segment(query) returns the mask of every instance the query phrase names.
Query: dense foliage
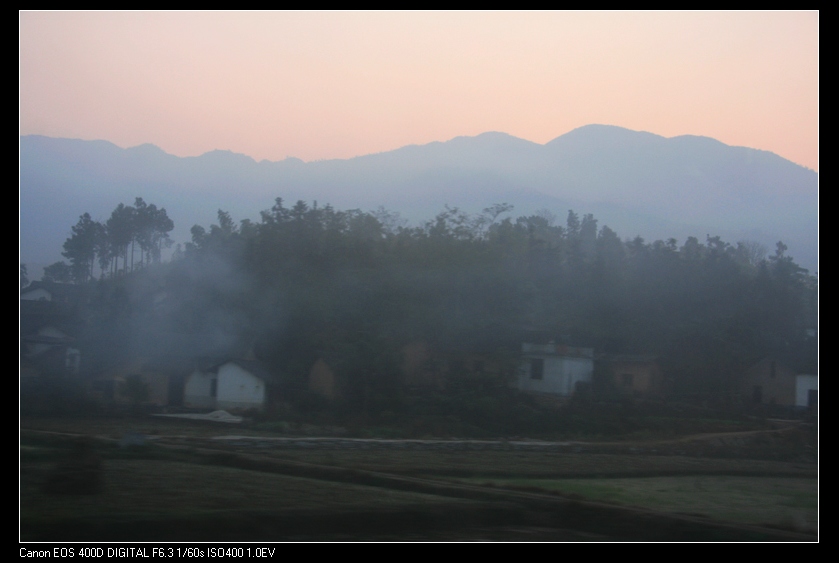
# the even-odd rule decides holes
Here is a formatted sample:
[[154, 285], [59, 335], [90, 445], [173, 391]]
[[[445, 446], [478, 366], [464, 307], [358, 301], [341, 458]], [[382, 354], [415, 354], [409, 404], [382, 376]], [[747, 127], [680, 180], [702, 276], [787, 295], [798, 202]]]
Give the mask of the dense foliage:
[[[795, 264], [780, 241], [770, 257], [759, 244], [743, 241], [732, 245], [714, 237], [647, 242], [639, 237], [625, 240], [591, 216], [569, 211], [563, 226], [550, 211], [513, 219], [510, 205], [496, 205], [475, 216], [450, 207], [423, 225], [409, 228], [396, 212], [341, 211], [300, 201], [288, 208], [279, 197], [258, 223], [236, 220], [219, 210], [217, 225], [192, 227], [192, 240], [167, 263], [121, 278], [115, 265], [121, 256], [124, 270], [130, 270], [131, 245], [137, 243], [146, 262], [158, 260], [160, 246], [172, 223], [150, 221], [118, 237], [119, 209], [104, 228], [112, 238], [107, 247], [84, 241], [100, 239], [84, 214], [65, 245], [76, 281], [89, 278], [98, 251], [104, 278], [97, 318], [113, 352], [120, 337], [142, 340], [138, 332], [154, 332], [176, 340], [188, 335], [212, 335], [213, 342], [252, 342], [257, 356], [276, 374], [285, 395], [316, 410], [320, 403], [306, 391], [311, 365], [323, 358], [343, 383], [343, 406], [389, 415], [407, 405], [401, 384], [404, 346], [421, 341], [450, 360], [445, 398], [476, 414], [500, 412], [490, 402], [510, 392], [508, 382], [521, 341], [543, 336], [609, 353], [656, 354], [664, 367], [673, 396], [722, 395], [731, 390], [734, 376], [761, 355], [772, 354], [815, 372], [815, 340], [807, 336], [817, 325], [817, 278]], [[458, 377], [457, 357], [480, 354], [507, 368], [484, 378]], [[162, 310], [140, 306], [142, 287], [165, 288], [171, 298]], [[138, 199], [133, 216], [166, 217]], [[445, 416], [438, 400], [429, 412]]]

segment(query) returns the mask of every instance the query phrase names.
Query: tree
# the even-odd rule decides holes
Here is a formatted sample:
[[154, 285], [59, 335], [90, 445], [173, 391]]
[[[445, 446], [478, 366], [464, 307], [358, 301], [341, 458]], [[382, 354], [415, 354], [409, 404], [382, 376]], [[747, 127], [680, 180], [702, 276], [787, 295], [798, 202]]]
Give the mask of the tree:
[[103, 226], [97, 239], [96, 246], [96, 253], [98, 257], [98, 261], [100, 268], [100, 272], [104, 275], [108, 270], [115, 258], [115, 250], [111, 244], [107, 234], [106, 228]]
[[229, 213], [220, 209], [219, 209], [217, 214], [218, 220], [218, 225], [212, 225], [210, 233], [214, 237], [218, 237], [222, 239], [227, 239], [236, 234], [237, 230], [235, 223]]
[[49, 266], [45, 267], [42, 279], [43, 281], [63, 283], [68, 283], [72, 281], [73, 277], [72, 268], [63, 261], [59, 261]]
[[206, 245], [208, 236], [205, 229], [201, 226], [196, 224], [191, 229], [191, 242], [186, 245], [188, 251], [195, 252], [202, 250]]
[[483, 213], [479, 217], [474, 220], [475, 229], [480, 234], [485, 234], [486, 232], [499, 216], [513, 210], [514, 206], [507, 203], [498, 203], [483, 209]]
[[72, 227], [72, 235], [64, 242], [62, 255], [71, 261], [72, 276], [78, 283], [84, 283], [93, 277], [93, 270], [98, 246], [104, 232], [104, 228], [100, 223], [93, 221], [88, 213], [83, 213], [76, 225]]
[[[154, 218], [154, 213], [156, 209], [154, 205], [148, 206], [142, 198], [136, 197], [134, 207], [134, 239], [140, 246], [140, 260], [141, 268], [144, 263], [144, 257], [150, 255], [152, 244], [152, 238]], [[132, 243], [132, 270], [133, 268], [133, 253], [134, 248]]]
[[570, 239], [577, 238], [580, 234], [581, 225], [580, 222], [579, 217], [573, 210], [569, 210], [566, 222], [566, 229], [567, 235]]
[[[579, 217], [573, 210], [569, 210], [566, 221], [566, 231], [567, 249], [566, 258], [572, 264], [578, 265], [581, 261], [582, 257], [581, 242], [580, 233], [581, 235], [581, 225]], [[596, 223], [594, 226], [596, 236]]]
[[625, 257], [625, 249], [623, 243], [615, 232], [607, 226], [601, 228], [596, 244], [598, 272], [601, 278], [607, 276], [611, 277], [619, 275], [623, 267], [623, 261]]
[[588, 259], [592, 259], [594, 256], [596, 248], [597, 232], [597, 220], [593, 218], [593, 214], [585, 214], [581, 223], [579, 232], [580, 240], [580, 249], [584, 258]]
[[29, 285], [30, 282], [28, 276], [27, 268], [25, 264], [20, 264], [20, 288], [22, 289]]
[[133, 207], [120, 204], [114, 211], [106, 224], [108, 253], [113, 259], [121, 255], [124, 257], [123, 268], [128, 269], [128, 248], [130, 244], [130, 270], [134, 271], [135, 244], [140, 246], [140, 268], [148, 262], [159, 263], [162, 248], [171, 244], [168, 234], [174, 229], [174, 224], [167, 214], [165, 208], [158, 209], [155, 204], [148, 204], [140, 197], [136, 197]]
[[763, 244], [755, 241], [737, 241], [736, 254], [741, 262], [753, 268], [757, 268], [762, 261], [766, 258], [767, 250]]
[[134, 240], [135, 214], [135, 208], [120, 203], [112, 213], [106, 224], [107, 237], [115, 260], [118, 260], [119, 256], [123, 255], [123, 271], [127, 270], [128, 264], [128, 246]]
[[149, 248], [152, 260], [156, 263], [160, 263], [161, 251], [164, 246], [169, 247], [172, 241], [169, 237], [168, 233], [174, 229], [174, 222], [169, 218], [165, 208], [157, 209], [153, 203], [148, 206], [148, 212], [151, 229], [150, 232]]
[[384, 232], [388, 235], [396, 235], [399, 231], [407, 226], [408, 221], [405, 219], [397, 212], [390, 211], [380, 205], [376, 210], [371, 213], [379, 222], [382, 226]]

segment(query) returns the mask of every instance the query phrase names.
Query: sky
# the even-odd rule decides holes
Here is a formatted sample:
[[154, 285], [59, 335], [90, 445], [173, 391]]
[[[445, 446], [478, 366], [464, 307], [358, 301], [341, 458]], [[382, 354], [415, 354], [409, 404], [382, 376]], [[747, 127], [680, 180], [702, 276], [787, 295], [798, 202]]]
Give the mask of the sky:
[[280, 160], [292, 156], [307, 161], [351, 157], [497, 130], [542, 144], [581, 126], [597, 122], [671, 137], [686, 134], [713, 137], [725, 143], [771, 151], [818, 172], [819, 15], [818, 11], [784, 12], [36, 12], [19, 12], [19, 56], [20, 134], [110, 141], [124, 148], [150, 142], [177, 156], [193, 156], [217, 149], [246, 154], [258, 160]]

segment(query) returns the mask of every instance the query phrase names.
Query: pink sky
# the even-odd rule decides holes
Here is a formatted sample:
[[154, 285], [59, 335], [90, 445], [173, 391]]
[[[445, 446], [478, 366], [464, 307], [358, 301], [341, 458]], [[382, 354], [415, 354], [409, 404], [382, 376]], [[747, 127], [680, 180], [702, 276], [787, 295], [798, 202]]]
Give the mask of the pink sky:
[[20, 133], [87, 139], [105, 139], [124, 147], [150, 142], [178, 156], [197, 155], [213, 149], [227, 149], [260, 159], [279, 160], [289, 156], [310, 160], [348, 157], [498, 130], [542, 144], [577, 127], [592, 123], [610, 124], [670, 136], [689, 134], [713, 137], [725, 143], [768, 150], [818, 171], [819, 12], [804, 12], [700, 12], [386, 13], [20, 12]]

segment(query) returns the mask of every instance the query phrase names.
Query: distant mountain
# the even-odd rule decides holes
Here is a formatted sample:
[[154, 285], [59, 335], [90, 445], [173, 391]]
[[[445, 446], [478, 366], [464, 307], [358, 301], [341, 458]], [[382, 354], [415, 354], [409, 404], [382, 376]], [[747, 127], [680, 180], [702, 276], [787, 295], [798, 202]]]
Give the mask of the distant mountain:
[[186, 242], [192, 224], [210, 225], [221, 207], [237, 219], [259, 220], [259, 211], [270, 207], [277, 196], [292, 204], [299, 199], [344, 209], [387, 207], [416, 222], [431, 218], [447, 204], [475, 212], [494, 203], [507, 202], [515, 205], [514, 216], [548, 208], [562, 223], [569, 209], [590, 214], [625, 238], [640, 235], [646, 239], [718, 236], [731, 243], [744, 239], [762, 242], [771, 251], [778, 240], [783, 240], [798, 263], [814, 271], [817, 263], [818, 174], [769, 152], [727, 145], [707, 137], [685, 136], [671, 138], [604, 125], [589, 125], [572, 131], [543, 145], [495, 132], [420, 145], [345, 160], [260, 162], [228, 151], [213, 151], [197, 157], [178, 158], [148, 144], [124, 150], [106, 141], [87, 141], [31, 136], [20, 137], [20, 189], [21, 261], [46, 264], [60, 259], [61, 245], [82, 212], [104, 221], [119, 202], [130, 204], [138, 196], [167, 209], [176, 226], [175, 241]]

